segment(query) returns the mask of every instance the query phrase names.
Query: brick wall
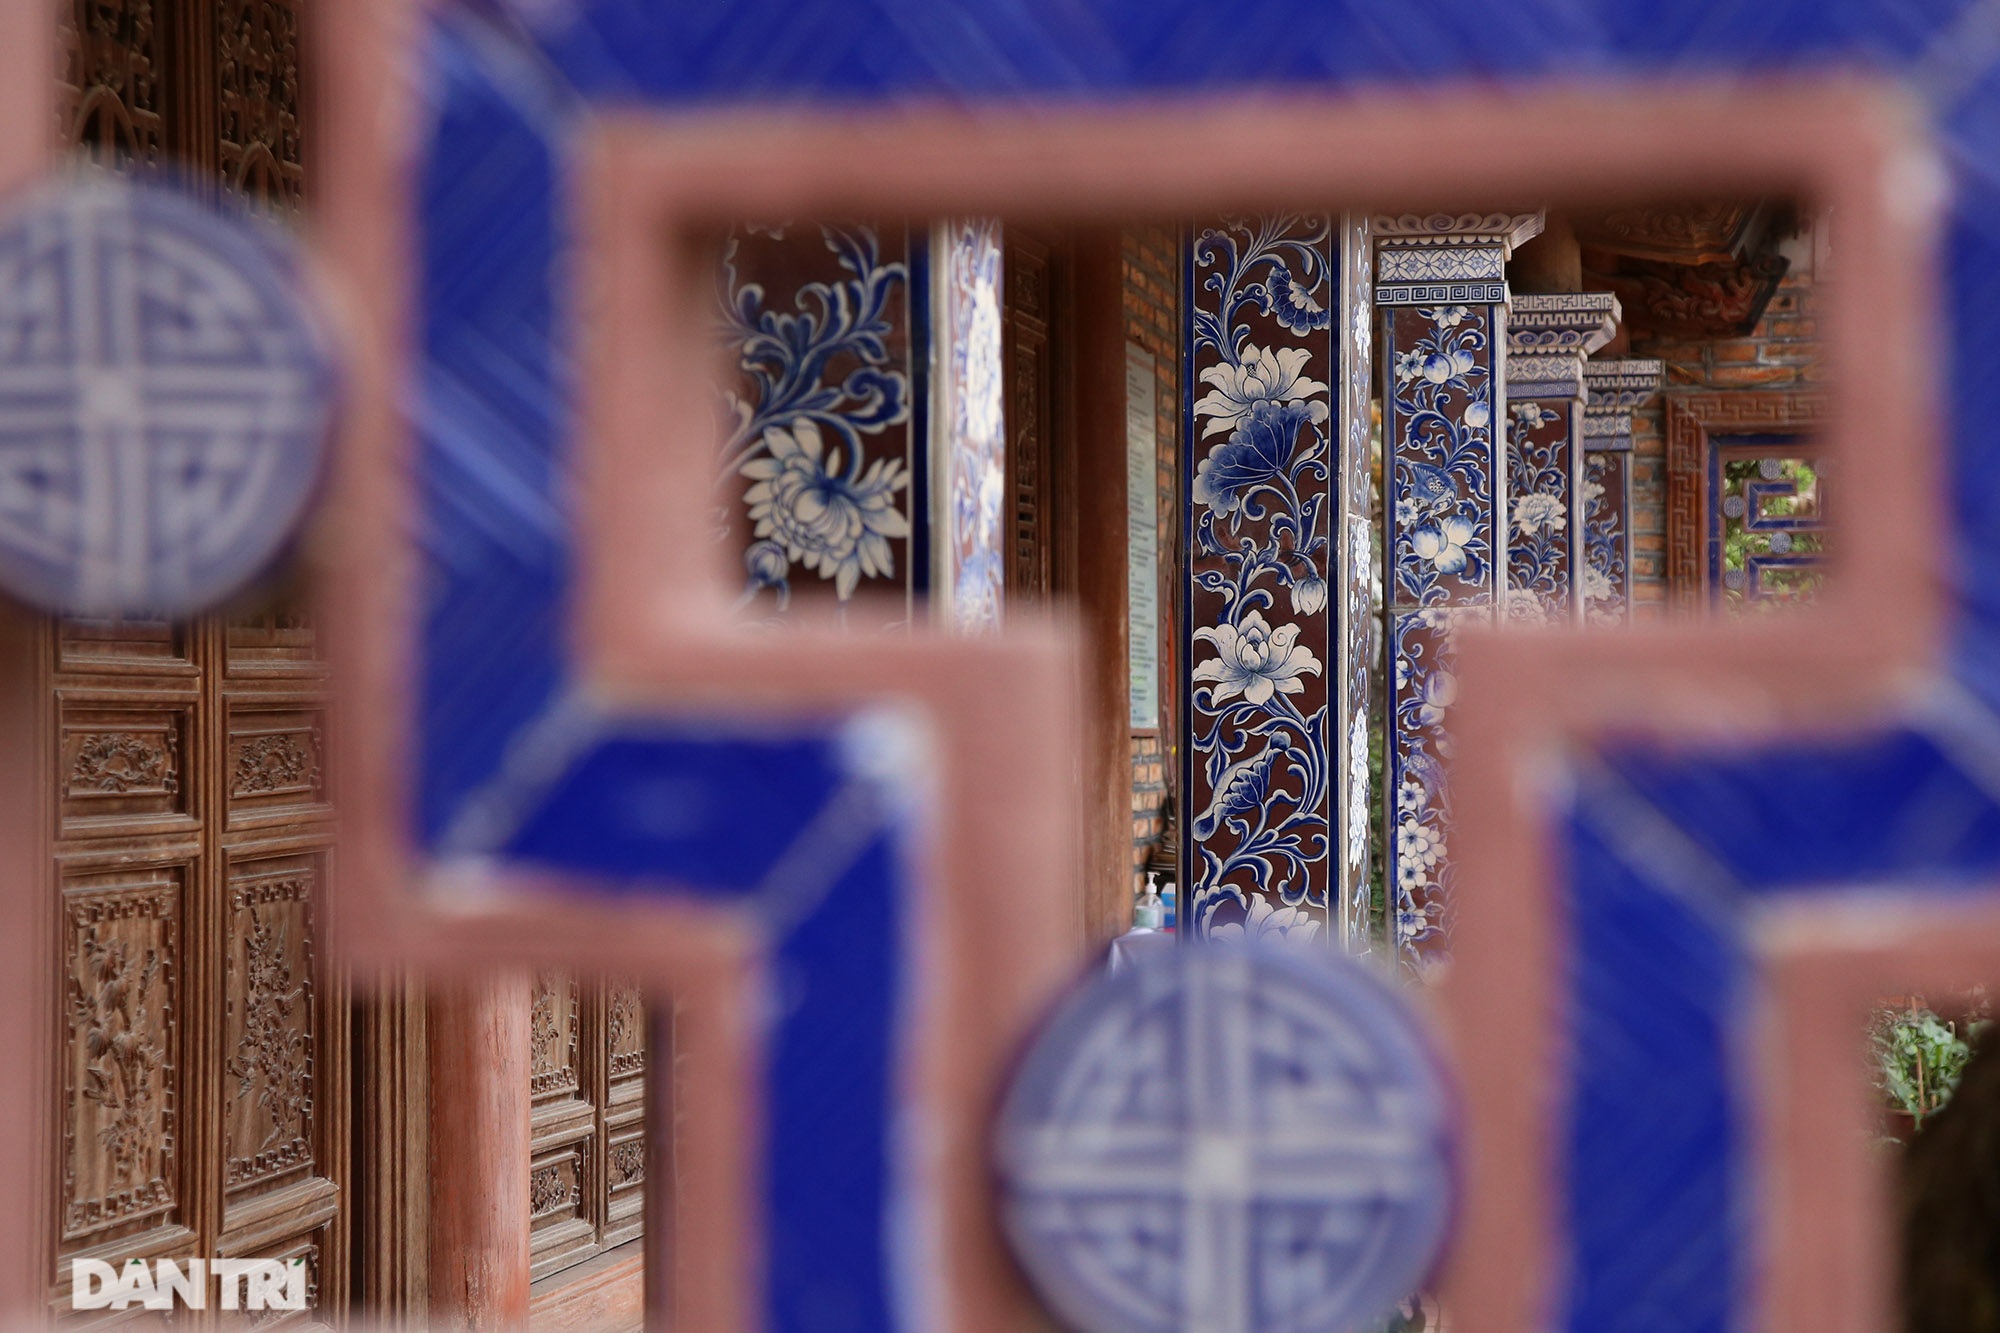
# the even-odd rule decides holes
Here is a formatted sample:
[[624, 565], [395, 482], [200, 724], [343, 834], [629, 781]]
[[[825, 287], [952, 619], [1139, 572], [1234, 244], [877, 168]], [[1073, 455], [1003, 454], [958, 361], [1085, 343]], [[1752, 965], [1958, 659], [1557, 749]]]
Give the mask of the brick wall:
[[[1141, 227], [1124, 231], [1124, 320], [1127, 340], [1145, 348], [1155, 358], [1157, 381], [1157, 488], [1162, 555], [1179, 552], [1180, 516], [1176, 483], [1181, 427], [1181, 266], [1179, 232], [1169, 227]], [[1132, 745], [1132, 860], [1135, 889], [1144, 882], [1143, 866], [1161, 832], [1161, 810], [1173, 766], [1178, 765], [1175, 680], [1179, 654], [1176, 625], [1179, 601], [1174, 559], [1162, 560], [1160, 595], [1161, 729], [1156, 733], [1134, 733]]]
[[[1809, 258], [1783, 280], [1754, 331], [1747, 337], [1693, 341], [1664, 337], [1633, 337], [1630, 355], [1662, 359], [1666, 364], [1665, 389], [1787, 389], [1813, 383], [1819, 376], [1817, 316], [1812, 268]], [[1664, 400], [1659, 398], [1635, 415], [1633, 471], [1633, 593], [1637, 618], [1660, 617], [1665, 607], [1665, 507]]]

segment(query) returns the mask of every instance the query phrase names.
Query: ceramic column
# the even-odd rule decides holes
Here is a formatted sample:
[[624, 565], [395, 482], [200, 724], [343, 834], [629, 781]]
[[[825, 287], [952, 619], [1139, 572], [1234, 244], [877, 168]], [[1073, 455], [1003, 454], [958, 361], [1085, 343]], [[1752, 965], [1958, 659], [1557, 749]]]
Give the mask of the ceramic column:
[[1582, 607], [1588, 625], [1626, 624], [1631, 614], [1631, 459], [1634, 409], [1646, 403], [1660, 388], [1665, 367], [1659, 360], [1616, 359], [1586, 361], [1583, 372], [1589, 395], [1584, 418], [1583, 487], [1578, 511], [1583, 534]]
[[[1350, 720], [1365, 691], [1365, 650], [1354, 643], [1367, 621], [1352, 614], [1355, 585], [1365, 593], [1370, 552], [1357, 565], [1352, 550], [1356, 479], [1365, 482], [1367, 396], [1349, 385], [1355, 355], [1365, 353], [1366, 305], [1356, 329], [1356, 276], [1367, 260], [1361, 222], [1318, 215], [1269, 215], [1221, 221], [1189, 232], [1186, 264], [1185, 552], [1182, 741], [1184, 927], [1195, 933], [1332, 940], [1365, 927], [1366, 836], [1350, 837], [1356, 770], [1363, 813], [1368, 795], [1365, 721], [1358, 756]], [[1358, 881], [1363, 911], [1353, 916]]]
[[1392, 937], [1401, 960], [1420, 971], [1446, 958], [1451, 875], [1447, 851], [1451, 807], [1443, 778], [1449, 745], [1442, 724], [1455, 692], [1449, 639], [1452, 626], [1467, 617], [1490, 620], [1505, 591], [1504, 462], [1496, 443], [1506, 407], [1507, 288], [1504, 268], [1515, 247], [1541, 231], [1542, 213], [1375, 217], [1376, 264], [1374, 302], [1380, 311], [1378, 358], [1382, 371], [1386, 629], [1390, 661], [1387, 772], [1388, 856], [1385, 873]]
[[1608, 293], [1552, 293], [1515, 296], [1509, 307], [1507, 382], [1505, 517], [1507, 556], [1505, 603], [1509, 622], [1527, 624], [1578, 622], [1582, 617], [1583, 546], [1579, 508], [1583, 492], [1583, 434], [1586, 400], [1585, 357], [1611, 340], [1621, 313], [1616, 296]]

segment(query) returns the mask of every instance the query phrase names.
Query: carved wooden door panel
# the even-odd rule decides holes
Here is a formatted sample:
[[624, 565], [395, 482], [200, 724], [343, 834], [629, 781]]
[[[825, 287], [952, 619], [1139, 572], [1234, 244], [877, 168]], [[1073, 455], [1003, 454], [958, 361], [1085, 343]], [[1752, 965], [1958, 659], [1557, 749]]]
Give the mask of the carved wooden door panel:
[[1010, 539], [1005, 590], [1010, 598], [1043, 599], [1070, 581], [1060, 510], [1066, 490], [1061, 472], [1068, 460], [1066, 397], [1061, 342], [1068, 330], [1068, 264], [1060, 239], [1011, 224], [1004, 229], [1003, 280], [1005, 293], [1003, 356]]
[[533, 1099], [530, 1197], [532, 1276], [541, 1280], [642, 1235], [644, 1146], [645, 1046], [643, 1012], [637, 990], [619, 985], [588, 986], [561, 974], [547, 973], [536, 976], [531, 1015], [531, 1091]]
[[[280, 1257], [305, 1260], [313, 1305], [323, 1314], [345, 1308], [348, 1284], [343, 1196], [350, 1157], [346, 988], [323, 964], [320, 906], [332, 866], [334, 825], [321, 767], [326, 678], [320, 646], [297, 587], [265, 596], [259, 609], [189, 622], [50, 620], [44, 629], [54, 950], [55, 1122], [48, 1263], [51, 1308], [67, 1310], [70, 1258]], [[143, 0], [52, 0], [62, 6], [58, 131], [87, 158], [109, 167], [177, 159], [197, 174], [287, 210], [298, 205], [302, 183], [296, 0], [220, 0], [172, 5]]]

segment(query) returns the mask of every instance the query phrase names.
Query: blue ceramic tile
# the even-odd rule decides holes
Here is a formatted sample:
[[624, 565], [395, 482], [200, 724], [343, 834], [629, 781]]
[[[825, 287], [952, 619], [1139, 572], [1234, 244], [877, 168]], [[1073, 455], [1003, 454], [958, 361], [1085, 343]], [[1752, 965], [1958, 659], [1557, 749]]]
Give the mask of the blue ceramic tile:
[[1757, 891], [1910, 879], [1941, 882], [1977, 880], [2000, 870], [2000, 805], [1927, 734], [1897, 729], [1839, 742], [1789, 742], [1762, 748], [1679, 754], [1627, 750], [1609, 754], [1606, 761], [1636, 792], [1744, 884]]
[[568, 557], [558, 454], [566, 426], [554, 259], [559, 245], [551, 107], [515, 51], [484, 36], [474, 23], [457, 23], [439, 29], [429, 49], [433, 134], [421, 167], [418, 295], [423, 363], [413, 408], [422, 509], [424, 631], [419, 776], [420, 829], [428, 840], [443, 835], [464, 799], [497, 768], [512, 738], [542, 712], [558, 689]]
[[1631, 1328], [1676, 1333], [1717, 1333], [1742, 1327], [1747, 1228], [1745, 1092], [1735, 1080], [1747, 981], [1743, 945], [1734, 937], [1727, 899], [1677, 886], [1619, 845], [1630, 833], [1630, 811], [1610, 802], [1586, 802], [1568, 822], [1564, 883], [1570, 915], [1565, 1197], [1571, 1257], [1564, 1327], [1579, 1333]]

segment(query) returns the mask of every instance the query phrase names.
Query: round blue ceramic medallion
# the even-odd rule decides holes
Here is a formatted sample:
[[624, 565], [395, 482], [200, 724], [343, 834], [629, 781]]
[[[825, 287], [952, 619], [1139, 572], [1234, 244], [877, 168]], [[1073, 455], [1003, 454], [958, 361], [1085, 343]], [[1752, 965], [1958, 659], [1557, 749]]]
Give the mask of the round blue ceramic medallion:
[[1441, 1251], [1451, 1214], [1453, 1128], [1443, 1067], [1406, 1000], [1360, 963], [1316, 953], [1205, 945], [1165, 951], [1095, 979], [1068, 997], [1031, 1046], [1004, 1099], [995, 1144], [1006, 1231], [1031, 1280], [1056, 1313], [1089, 1333], [1338, 1333], [1377, 1328], [1427, 1278]]
[[220, 213], [166, 185], [82, 176], [33, 191], [0, 218], [0, 587], [50, 610], [99, 615], [179, 615], [210, 606], [262, 572], [295, 531], [315, 488], [333, 411], [334, 361], [282, 238], [265, 225]]

